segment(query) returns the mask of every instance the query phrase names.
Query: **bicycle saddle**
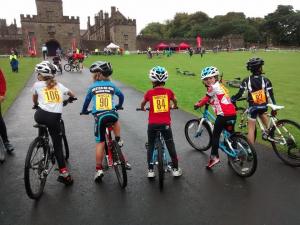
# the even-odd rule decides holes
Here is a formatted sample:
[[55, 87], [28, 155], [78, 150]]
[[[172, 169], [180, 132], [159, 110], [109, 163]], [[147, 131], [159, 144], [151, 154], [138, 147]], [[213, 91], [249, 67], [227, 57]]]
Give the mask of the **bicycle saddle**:
[[39, 128], [47, 128], [47, 126], [42, 124], [36, 124], [32, 127]]
[[275, 111], [278, 110], [285, 108], [283, 107], [285, 106], [281, 106], [272, 104], [267, 104], [267, 106], [271, 108], [271, 109]]

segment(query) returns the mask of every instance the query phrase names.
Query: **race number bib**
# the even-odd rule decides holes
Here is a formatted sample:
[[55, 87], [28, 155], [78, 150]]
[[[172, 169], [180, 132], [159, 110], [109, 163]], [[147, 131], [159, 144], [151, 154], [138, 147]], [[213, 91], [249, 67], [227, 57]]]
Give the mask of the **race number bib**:
[[43, 93], [45, 103], [61, 103], [62, 101], [62, 99], [60, 95], [60, 91], [56, 88], [50, 88], [52, 89], [44, 88]]
[[111, 94], [102, 93], [100, 94], [96, 94], [96, 110], [100, 110], [98, 111], [105, 110], [112, 110], [112, 98]]
[[259, 90], [255, 92], [251, 93], [253, 101], [256, 104], [262, 104], [266, 103], [266, 97], [265, 93], [263, 89], [262, 89], [260, 90]]
[[152, 99], [153, 101], [154, 113], [168, 112], [169, 110], [168, 96], [166, 95], [156, 95], [158, 96], [153, 96]]

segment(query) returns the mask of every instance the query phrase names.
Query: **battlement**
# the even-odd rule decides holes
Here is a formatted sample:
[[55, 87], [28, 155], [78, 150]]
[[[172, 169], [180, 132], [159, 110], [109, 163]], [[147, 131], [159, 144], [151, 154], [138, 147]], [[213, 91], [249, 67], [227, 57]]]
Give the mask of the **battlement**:
[[63, 16], [63, 22], [68, 23], [79, 23], [79, 20], [80, 22], [78, 15], [77, 17], [73, 16]]
[[38, 19], [37, 15], [33, 15], [25, 14], [27, 15], [22, 14], [20, 16], [21, 18], [21, 22], [37, 22], [37, 17]]
[[132, 26], [136, 26], [136, 21], [137, 20], [133, 19], [119, 20], [121, 19], [117, 20], [116, 19], [111, 21], [113, 25], [125, 25]]

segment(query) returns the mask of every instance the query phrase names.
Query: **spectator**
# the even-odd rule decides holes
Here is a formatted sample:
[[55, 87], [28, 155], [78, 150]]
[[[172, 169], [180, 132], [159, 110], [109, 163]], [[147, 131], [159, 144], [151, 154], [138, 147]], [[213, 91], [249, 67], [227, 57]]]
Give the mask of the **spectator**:
[[2, 138], [3, 142], [8, 153], [11, 153], [14, 149], [14, 148], [10, 143], [8, 139], [6, 126], [2, 116], [1, 105], [4, 100], [5, 100], [6, 88], [6, 83], [4, 75], [2, 72], [1, 67], [0, 69], [0, 134]]
[[10, 56], [10, 63], [12, 71], [13, 72], [18, 72], [18, 67], [19, 63], [16, 55], [14, 51], [13, 50]]
[[47, 58], [48, 50], [46, 44], [43, 44], [42, 49], [43, 59], [45, 60]]

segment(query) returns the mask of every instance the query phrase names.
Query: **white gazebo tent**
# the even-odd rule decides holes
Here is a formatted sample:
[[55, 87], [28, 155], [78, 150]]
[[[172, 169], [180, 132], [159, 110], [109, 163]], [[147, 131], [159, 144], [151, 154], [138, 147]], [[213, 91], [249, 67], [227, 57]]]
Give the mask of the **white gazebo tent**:
[[106, 48], [111, 49], [117, 49], [121, 47], [113, 43], [111, 43], [107, 46], [106, 47]]

